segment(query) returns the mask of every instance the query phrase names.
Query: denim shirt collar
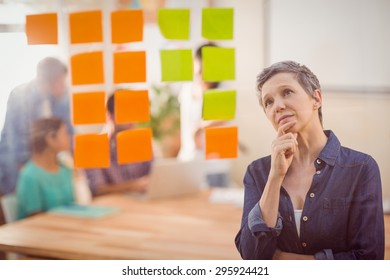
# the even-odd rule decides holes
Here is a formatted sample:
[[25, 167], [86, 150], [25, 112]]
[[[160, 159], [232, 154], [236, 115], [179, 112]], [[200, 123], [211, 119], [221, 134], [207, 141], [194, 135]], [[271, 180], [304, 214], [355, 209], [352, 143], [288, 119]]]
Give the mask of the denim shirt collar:
[[340, 149], [341, 145], [338, 139], [334, 133], [330, 130], [325, 130], [324, 132], [328, 138], [327, 142], [325, 146], [321, 152], [319, 156], [319, 159], [323, 160], [325, 162], [329, 165], [334, 166], [337, 158], [340, 152]]

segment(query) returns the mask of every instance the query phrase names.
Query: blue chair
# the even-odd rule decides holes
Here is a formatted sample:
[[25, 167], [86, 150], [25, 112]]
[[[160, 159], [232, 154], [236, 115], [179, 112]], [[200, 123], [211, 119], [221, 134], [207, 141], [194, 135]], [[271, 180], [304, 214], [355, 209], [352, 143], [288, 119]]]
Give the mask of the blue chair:
[[17, 220], [17, 213], [18, 205], [17, 198], [15, 193], [11, 193], [3, 196], [2, 195], [0, 203], [3, 210], [4, 217], [6, 223], [10, 223]]
[[[17, 214], [18, 204], [17, 197], [15, 193], [11, 193], [3, 196], [0, 199], [0, 207], [2, 207], [5, 223], [9, 223], [13, 222], [17, 220]], [[19, 259], [19, 254], [11, 253], [7, 253], [6, 256], [7, 259]]]

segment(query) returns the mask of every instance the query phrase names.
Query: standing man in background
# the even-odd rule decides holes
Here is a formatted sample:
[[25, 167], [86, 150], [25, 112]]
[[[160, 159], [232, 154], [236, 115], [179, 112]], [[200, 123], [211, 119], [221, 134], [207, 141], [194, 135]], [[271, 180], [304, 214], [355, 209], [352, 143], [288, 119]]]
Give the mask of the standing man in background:
[[[14, 192], [20, 168], [30, 159], [30, 154], [28, 142], [28, 134], [32, 123], [38, 118], [54, 116], [62, 118], [66, 123], [69, 131], [72, 135], [73, 130], [70, 121], [69, 95], [67, 90], [66, 81], [68, 70], [65, 64], [53, 57], [47, 57], [38, 62], [36, 78], [29, 82], [16, 87], [10, 94], [7, 104], [7, 108], [4, 125], [0, 138], [0, 197], [5, 194]], [[0, 210], [0, 225], [2, 218], [2, 214]]]

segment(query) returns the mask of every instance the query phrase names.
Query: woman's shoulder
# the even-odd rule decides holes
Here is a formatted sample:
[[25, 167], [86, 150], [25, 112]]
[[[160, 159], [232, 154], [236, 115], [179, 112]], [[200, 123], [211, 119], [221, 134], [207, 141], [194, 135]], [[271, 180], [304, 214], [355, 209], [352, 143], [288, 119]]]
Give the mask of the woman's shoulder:
[[18, 182], [17, 184], [19, 188], [29, 185], [31, 186], [35, 184], [38, 180], [40, 172], [35, 164], [30, 160], [21, 168], [18, 178]]
[[247, 171], [252, 173], [261, 174], [268, 175], [270, 169], [271, 163], [271, 155], [260, 158], [259, 158], [251, 162], [248, 166]]
[[28, 160], [21, 169], [20, 174], [24, 174], [27, 175], [32, 174], [36, 174], [39, 168], [37, 166], [32, 160]]
[[271, 157], [269, 154], [268, 156], [262, 157], [255, 160], [250, 163], [252, 164], [248, 165], [253, 168], [262, 168], [266, 166], [270, 166], [271, 162]]
[[271, 158], [270, 156], [266, 156], [253, 161], [253, 162], [248, 166], [247, 171], [244, 177], [244, 184], [249, 185], [255, 185], [261, 188], [265, 186], [265, 183], [268, 177], [269, 172], [271, 164]]
[[374, 158], [370, 155], [366, 153], [347, 147], [341, 145], [340, 149], [340, 153], [337, 162], [339, 165], [348, 166], [366, 165], [369, 164], [376, 164], [376, 162]]

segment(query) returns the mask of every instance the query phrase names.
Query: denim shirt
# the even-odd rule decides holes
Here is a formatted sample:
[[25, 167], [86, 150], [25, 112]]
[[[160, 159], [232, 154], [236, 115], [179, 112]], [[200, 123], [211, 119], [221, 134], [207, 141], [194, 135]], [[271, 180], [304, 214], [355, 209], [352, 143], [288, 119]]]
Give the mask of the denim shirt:
[[[10, 94], [7, 104], [7, 110], [3, 129], [1, 133], [0, 142], [0, 193], [6, 194], [14, 191], [19, 172], [20, 166], [27, 162], [30, 158], [30, 154], [28, 142], [29, 136], [29, 131], [33, 122], [42, 117], [42, 104], [45, 100], [45, 96], [39, 92], [38, 93], [35, 81], [30, 82], [16, 87]], [[59, 99], [52, 96], [46, 97], [49, 99], [52, 115], [62, 118], [66, 123], [68, 127], [69, 133], [73, 134], [73, 130], [70, 119], [70, 107], [69, 94]]]
[[268, 227], [262, 217], [259, 205], [259, 201], [267, 181], [271, 163], [271, 156], [258, 159], [249, 165], [244, 179], [245, 191], [245, 198], [241, 228], [236, 237], [235, 243], [243, 259], [272, 259], [276, 249], [287, 252], [301, 254], [314, 255], [315, 259], [384, 259], [384, 222], [380, 173], [377, 163], [371, 156], [341, 146], [339, 141], [332, 131], [324, 131], [328, 137], [327, 143], [314, 163], [316, 171], [305, 200], [300, 223], [300, 235], [298, 235], [294, 217], [294, 209], [290, 198], [286, 190], [282, 187], [280, 193], [278, 220], [275, 227]]

